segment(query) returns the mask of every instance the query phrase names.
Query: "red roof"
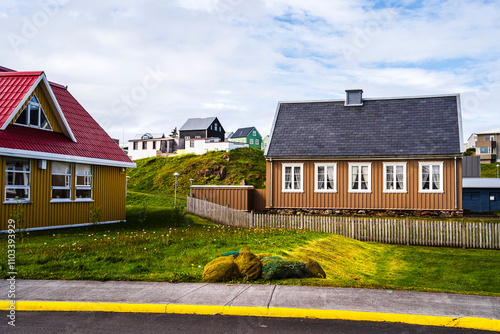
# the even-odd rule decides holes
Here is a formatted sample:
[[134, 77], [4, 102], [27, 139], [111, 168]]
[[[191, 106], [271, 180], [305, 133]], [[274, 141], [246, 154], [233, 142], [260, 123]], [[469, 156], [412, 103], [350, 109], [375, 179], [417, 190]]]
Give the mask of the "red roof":
[[2, 127], [9, 117], [38, 79], [43, 72], [0, 72], [0, 127]]
[[[73, 156], [82, 158], [103, 159], [102, 164], [113, 164], [112, 162], [128, 163], [133, 164], [130, 159], [68, 91], [64, 86], [50, 83], [50, 87], [77, 142], [75, 142], [65, 135], [61, 133], [11, 124], [7, 126], [5, 130], [0, 131], [0, 154], [2, 149], [13, 149], [59, 155]], [[0, 116], [4, 123], [8, 114], [13, 111], [43, 72], [9, 72], [0, 74]], [[53, 160], [57, 160], [56, 155]], [[99, 160], [94, 163], [99, 164]], [[8, 84], [12, 82], [16, 84]]]

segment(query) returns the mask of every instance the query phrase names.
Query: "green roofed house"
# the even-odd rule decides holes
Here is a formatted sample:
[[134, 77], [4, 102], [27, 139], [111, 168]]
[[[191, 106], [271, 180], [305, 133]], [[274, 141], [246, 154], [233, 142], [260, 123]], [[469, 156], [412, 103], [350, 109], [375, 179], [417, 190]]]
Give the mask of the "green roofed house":
[[253, 147], [256, 148], [261, 149], [262, 139], [262, 137], [255, 127], [249, 127], [245, 128], [240, 128], [234, 132], [232, 136], [229, 140], [232, 142], [236, 142], [245, 143], [249, 144], [249, 147]]

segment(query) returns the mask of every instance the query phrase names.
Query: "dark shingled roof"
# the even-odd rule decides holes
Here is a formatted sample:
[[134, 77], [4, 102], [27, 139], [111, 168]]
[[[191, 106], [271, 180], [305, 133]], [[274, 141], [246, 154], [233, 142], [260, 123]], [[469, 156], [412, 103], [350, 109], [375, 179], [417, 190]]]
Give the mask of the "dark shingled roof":
[[250, 132], [255, 128], [253, 127], [248, 127], [246, 128], [241, 128], [237, 129], [235, 133], [233, 134], [231, 138], [236, 138], [247, 137]]
[[292, 102], [283, 102], [279, 103], [266, 156], [271, 158], [288, 157], [360, 157], [432, 155], [458, 155], [461, 151], [461, 123], [457, 95], [408, 98], [374, 99], [363, 99], [363, 106], [344, 106], [344, 101]]

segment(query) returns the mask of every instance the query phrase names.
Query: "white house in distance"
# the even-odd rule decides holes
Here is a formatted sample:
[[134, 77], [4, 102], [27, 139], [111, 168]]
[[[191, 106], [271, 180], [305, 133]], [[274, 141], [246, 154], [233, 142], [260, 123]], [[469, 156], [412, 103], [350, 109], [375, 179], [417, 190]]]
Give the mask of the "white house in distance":
[[177, 149], [178, 143], [176, 138], [165, 137], [165, 133], [145, 133], [143, 134], [137, 134], [135, 138], [128, 141], [128, 156], [133, 160], [151, 157], [162, 156], [166, 156], [169, 154], [173, 154], [176, 149]]
[[220, 138], [216, 137], [212, 137], [208, 138], [201, 138], [187, 139], [185, 142], [185, 154], [193, 153], [199, 155], [203, 154], [209, 151], [229, 151], [238, 148], [249, 147], [249, 145], [245, 143], [241, 143], [224, 141], [220, 141]]

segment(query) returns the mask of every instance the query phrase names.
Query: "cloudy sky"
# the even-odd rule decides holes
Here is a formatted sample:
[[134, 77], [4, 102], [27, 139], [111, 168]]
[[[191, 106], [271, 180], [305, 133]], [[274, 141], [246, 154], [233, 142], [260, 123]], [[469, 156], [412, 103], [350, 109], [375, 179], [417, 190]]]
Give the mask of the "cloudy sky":
[[20, 71], [43, 70], [50, 81], [68, 85], [69, 90], [112, 137], [127, 141], [137, 133], [164, 132], [168, 135], [175, 126], [180, 127], [188, 118], [217, 116], [227, 132], [243, 127], [256, 126], [263, 136], [269, 133], [278, 101], [341, 99], [345, 97], [345, 89], [362, 88], [366, 98], [461, 93], [465, 141], [471, 133], [500, 127], [500, 0], [373, 0], [169, 0], [163, 1], [89, 0], [85, 1], [67, 0], [2, 0], [0, 7], [0, 65]]

